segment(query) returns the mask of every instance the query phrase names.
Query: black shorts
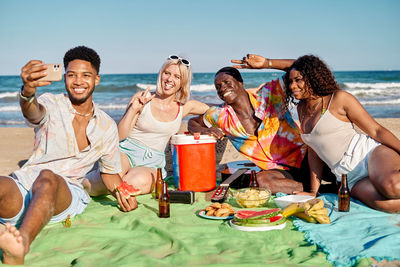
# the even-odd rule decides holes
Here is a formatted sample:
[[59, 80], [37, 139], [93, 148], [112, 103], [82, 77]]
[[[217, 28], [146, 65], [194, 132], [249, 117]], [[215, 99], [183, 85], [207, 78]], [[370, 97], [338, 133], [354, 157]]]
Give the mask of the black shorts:
[[[311, 188], [310, 187], [310, 170], [308, 162], [308, 157], [307, 152], [301, 164], [300, 168], [296, 168], [291, 166], [285, 166], [289, 168], [288, 170], [274, 169], [271, 170], [277, 171], [283, 174], [286, 178], [294, 180], [303, 183], [303, 190], [309, 192]], [[319, 192], [332, 193], [337, 193], [338, 188], [337, 188], [335, 175], [331, 172], [329, 167], [324, 163], [323, 170], [322, 179], [324, 182], [321, 181], [321, 184]]]

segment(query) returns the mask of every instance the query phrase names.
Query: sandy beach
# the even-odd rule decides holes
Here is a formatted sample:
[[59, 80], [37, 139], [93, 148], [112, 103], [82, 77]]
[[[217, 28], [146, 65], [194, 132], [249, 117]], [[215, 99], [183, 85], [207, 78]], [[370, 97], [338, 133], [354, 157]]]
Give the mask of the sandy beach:
[[[8, 175], [23, 165], [31, 154], [34, 138], [34, 133], [32, 128], [14, 128], [0, 128], [0, 151], [1, 155], [0, 162], [0, 175]], [[231, 161], [243, 160], [244, 159], [232, 146], [228, 141], [225, 147], [225, 143], [222, 147], [217, 147], [217, 160], [221, 163], [225, 163]], [[400, 118], [389, 118], [387, 119], [377, 119], [378, 122], [391, 131], [400, 139]], [[179, 132], [182, 133], [187, 130], [187, 124], [183, 123]]]

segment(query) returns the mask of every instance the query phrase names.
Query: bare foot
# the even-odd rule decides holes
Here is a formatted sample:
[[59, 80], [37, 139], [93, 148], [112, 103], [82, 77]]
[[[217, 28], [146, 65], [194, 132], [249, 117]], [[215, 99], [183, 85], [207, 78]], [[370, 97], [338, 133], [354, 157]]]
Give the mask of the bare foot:
[[0, 231], [0, 248], [3, 252], [3, 263], [13, 265], [19, 265], [24, 263], [24, 258], [26, 254], [25, 251], [24, 241], [19, 231], [15, 227], [8, 223], [5, 225], [5, 229]]

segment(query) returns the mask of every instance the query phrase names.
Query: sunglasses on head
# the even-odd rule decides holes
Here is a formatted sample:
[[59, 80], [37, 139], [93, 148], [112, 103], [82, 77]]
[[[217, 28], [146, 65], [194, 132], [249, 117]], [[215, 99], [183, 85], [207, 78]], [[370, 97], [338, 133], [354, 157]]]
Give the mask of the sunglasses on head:
[[173, 60], [178, 60], [184, 65], [188, 66], [188, 67], [190, 66], [190, 62], [186, 59], [180, 57], [176, 55], [170, 55], [168, 58], [168, 59]]

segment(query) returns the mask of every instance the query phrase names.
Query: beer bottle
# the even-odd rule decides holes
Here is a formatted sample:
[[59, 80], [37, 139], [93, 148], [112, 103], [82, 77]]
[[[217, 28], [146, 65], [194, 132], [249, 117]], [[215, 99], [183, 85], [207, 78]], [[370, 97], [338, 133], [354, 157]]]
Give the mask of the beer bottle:
[[347, 174], [343, 174], [342, 176], [341, 183], [340, 187], [338, 191], [338, 210], [341, 212], [348, 212], [350, 207], [350, 195], [347, 182]]
[[259, 188], [259, 185], [257, 181], [256, 175], [256, 171], [254, 170], [252, 170], [251, 173], [250, 182], [249, 187], [252, 188], [256, 189]]
[[157, 176], [155, 186], [155, 198], [158, 199], [160, 194], [161, 194], [162, 186], [162, 170], [161, 168], [157, 168]]
[[170, 216], [170, 199], [167, 187], [167, 183], [164, 179], [162, 182], [162, 189], [161, 193], [159, 197], [159, 217], [162, 218], [169, 218]]

